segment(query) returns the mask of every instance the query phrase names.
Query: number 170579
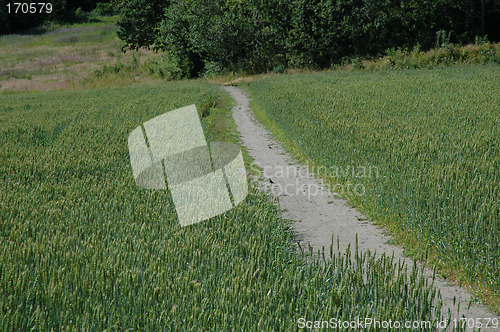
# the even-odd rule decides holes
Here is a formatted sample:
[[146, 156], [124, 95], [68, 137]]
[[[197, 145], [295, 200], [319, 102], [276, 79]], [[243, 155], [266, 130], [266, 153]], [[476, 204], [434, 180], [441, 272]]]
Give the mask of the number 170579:
[[15, 14], [20, 13], [26, 14], [47, 13], [51, 13], [53, 9], [53, 7], [51, 3], [45, 3], [39, 2], [37, 3], [9, 3], [6, 5], [8, 10], [8, 14], [13, 13]]

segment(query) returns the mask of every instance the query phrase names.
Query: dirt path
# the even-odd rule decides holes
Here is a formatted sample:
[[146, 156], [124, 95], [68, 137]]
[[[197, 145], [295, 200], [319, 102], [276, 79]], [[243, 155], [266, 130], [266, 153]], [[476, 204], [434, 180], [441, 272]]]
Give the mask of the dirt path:
[[[310, 243], [315, 251], [324, 247], [327, 253], [330, 247], [332, 232], [335, 237], [339, 236], [341, 250], [345, 252], [348, 242], [354, 245], [356, 234], [358, 235], [359, 249], [364, 250], [376, 251], [379, 255], [383, 252], [390, 254], [394, 253], [396, 259], [405, 259], [401, 248], [387, 243], [390, 238], [383, 233], [381, 229], [375, 226], [360, 213], [348, 205], [345, 200], [337, 198], [316, 179], [309, 174], [306, 167], [300, 165], [285, 152], [278, 142], [272, 138], [268, 130], [261, 125], [255, 118], [251, 110], [248, 95], [237, 87], [225, 87], [225, 89], [237, 103], [232, 112], [235, 121], [243, 143], [257, 165], [264, 169], [264, 178], [260, 184], [278, 196], [280, 208], [284, 210], [283, 218], [294, 220], [293, 229], [303, 244]], [[440, 290], [443, 300], [443, 313], [450, 308], [453, 317], [480, 318], [488, 318], [499, 317], [494, 314], [484, 305], [475, 303], [468, 308], [471, 295], [459, 287], [450, 284], [442, 278], [438, 278], [434, 283]], [[460, 311], [458, 316], [453, 301], [454, 297], [460, 304]], [[496, 329], [481, 329], [481, 331], [493, 331], [500, 332], [500, 327]], [[430, 279], [433, 272], [427, 269], [425, 273]], [[408, 266], [412, 266], [412, 260], [406, 259]]]

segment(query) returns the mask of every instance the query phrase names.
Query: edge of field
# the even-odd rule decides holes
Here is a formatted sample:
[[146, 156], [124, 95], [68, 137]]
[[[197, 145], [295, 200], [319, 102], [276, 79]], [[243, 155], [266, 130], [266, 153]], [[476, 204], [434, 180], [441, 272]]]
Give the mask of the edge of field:
[[[418, 236], [407, 229], [401, 230], [394, 226], [389, 219], [381, 219], [373, 214], [370, 209], [362, 205], [357, 204], [352, 198], [347, 195], [337, 195], [346, 200], [351, 206], [369, 217], [375, 225], [379, 226], [393, 238], [393, 244], [402, 247], [409, 258], [419, 261], [429, 268], [437, 267], [436, 272], [444, 278], [466, 289], [479, 299], [484, 300], [486, 305], [496, 314], [500, 314], [500, 299], [495, 298], [495, 294], [486, 286], [479, 282], [471, 283], [463, 276], [455, 261], [451, 260], [445, 261], [433, 251], [427, 248], [425, 259], [415, 248], [422, 248], [422, 239]], [[270, 119], [266, 111], [257, 103], [253, 97], [253, 93], [249, 86], [251, 81], [233, 85], [245, 88], [249, 93], [251, 100], [251, 108], [258, 121], [262, 123], [290, 154], [301, 163], [306, 164], [317, 170], [323, 169], [318, 165], [301, 150], [297, 146], [291, 138], [282, 130], [277, 125], [274, 121]], [[320, 173], [313, 174], [320, 178], [333, 187], [340, 182], [337, 182], [332, 178]]]

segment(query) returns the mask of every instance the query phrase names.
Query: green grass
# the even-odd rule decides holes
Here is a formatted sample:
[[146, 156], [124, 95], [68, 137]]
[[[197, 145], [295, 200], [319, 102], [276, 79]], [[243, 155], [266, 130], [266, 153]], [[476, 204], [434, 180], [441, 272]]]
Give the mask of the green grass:
[[0, 50], [2, 50], [0, 60], [6, 65], [19, 63], [25, 61], [33, 61], [43, 59], [52, 55], [56, 55], [65, 48], [70, 49], [72, 53], [85, 53], [88, 55], [94, 55], [98, 52], [116, 50], [122, 45], [116, 34], [117, 26], [112, 22], [103, 21], [98, 23], [93, 23], [66, 25], [53, 27], [48, 31], [42, 34], [10, 35], [6, 35], [0, 36]]
[[402, 320], [438, 320], [439, 307], [432, 307], [431, 300], [440, 298], [416, 270], [408, 278], [404, 267], [388, 257], [356, 252], [355, 257], [343, 256], [331, 247], [332, 262], [319, 264], [291, 250], [292, 238], [272, 201], [252, 186], [248, 197], [241, 205], [222, 215], [192, 226], [180, 228], [168, 192], [139, 189], [135, 184], [129, 163], [127, 136], [133, 128], [155, 116], [176, 108], [194, 103], [205, 110], [203, 122], [212, 139], [236, 140], [228, 98], [217, 88], [199, 81], [186, 81], [156, 85], [76, 91], [4, 95], [0, 107], [0, 292], [0, 330], [174, 330], [181, 331], [218, 330], [295, 330], [300, 316], [310, 320], [364, 318]]
[[388, 49], [385, 56], [378, 58], [364, 60], [356, 57], [351, 64], [345, 65], [338, 65], [335, 69], [367, 70], [374, 71], [383, 70], [403, 70], [419, 68], [427, 68], [440, 67], [461, 64], [500, 64], [500, 43], [492, 43], [485, 41], [477, 40], [477, 44], [469, 44], [464, 46], [449, 44], [445, 46], [439, 47], [426, 51], [422, 51], [418, 45], [411, 50], [393, 49]]
[[71, 89], [82, 87], [121, 86], [135, 83], [155, 80], [155, 75], [151, 75], [148, 64], [158, 62], [159, 55], [146, 50], [128, 51], [125, 55], [121, 50], [123, 43], [117, 36], [116, 17], [100, 17], [99, 22], [50, 26], [43, 34], [9, 35], [0, 36], [0, 84], [3, 94], [18, 91], [41, 91]]
[[[265, 121], [295, 154], [311, 165], [333, 184], [359, 184], [367, 190], [363, 196], [352, 191], [344, 193], [347, 198], [372, 218], [386, 225], [412, 256], [438, 264], [442, 274], [464, 283], [500, 313], [500, 67], [496, 65], [471, 65], [423, 70], [409, 70], [402, 72], [332, 72], [274, 76], [253, 81], [250, 86], [258, 116]], [[375, 168], [379, 171], [370, 176], [345, 172], [352, 167]]]

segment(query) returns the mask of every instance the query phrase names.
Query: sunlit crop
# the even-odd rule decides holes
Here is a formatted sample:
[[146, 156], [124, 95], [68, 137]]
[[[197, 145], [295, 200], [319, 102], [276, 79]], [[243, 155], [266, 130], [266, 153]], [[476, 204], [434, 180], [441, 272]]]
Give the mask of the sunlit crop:
[[292, 238], [271, 199], [253, 188], [242, 204], [221, 216], [184, 228], [179, 225], [172, 202], [166, 191], [140, 189], [135, 184], [128, 156], [127, 137], [131, 130], [147, 120], [167, 111], [195, 103], [202, 110], [204, 101], [218, 99], [219, 108], [204, 110], [204, 125], [216, 136], [222, 133], [220, 119], [228, 119], [228, 102], [220, 102], [222, 91], [212, 86], [198, 82], [178, 82], [166, 84], [124, 88], [48, 93], [12, 94], [0, 98], [0, 330], [84, 330], [215, 331], [296, 330], [298, 318], [317, 319], [368, 317], [375, 319], [428, 320], [438, 319], [439, 296], [416, 269], [410, 276], [392, 258], [357, 252], [353, 258], [341, 256], [335, 246], [325, 251], [334, 258], [324, 265], [310, 262], [293, 248]]
[[362, 184], [366, 190], [365, 195], [351, 195], [350, 200], [376, 220], [384, 222], [406, 245], [409, 251], [421, 259], [430, 254], [448, 275], [451, 271], [456, 279], [465, 281], [476, 291], [488, 290], [489, 300], [500, 307], [500, 67], [496, 65], [484, 66], [459, 66], [430, 70], [412, 70], [400, 72], [332, 72], [309, 74], [276, 76], [255, 81], [250, 84], [257, 111], [277, 128], [287, 142], [312, 164], [327, 169], [346, 169], [352, 166], [377, 167], [379, 176], [357, 177], [350, 174], [340, 178], [323, 172], [323, 176], [335, 182]]

